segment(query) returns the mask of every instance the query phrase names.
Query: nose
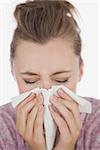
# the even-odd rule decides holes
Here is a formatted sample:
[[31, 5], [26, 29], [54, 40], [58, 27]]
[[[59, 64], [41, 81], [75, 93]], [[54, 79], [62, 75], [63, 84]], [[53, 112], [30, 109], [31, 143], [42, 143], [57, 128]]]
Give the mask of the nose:
[[41, 87], [47, 89], [47, 90], [51, 88], [52, 86], [52, 84], [50, 80], [44, 79], [41, 84]]

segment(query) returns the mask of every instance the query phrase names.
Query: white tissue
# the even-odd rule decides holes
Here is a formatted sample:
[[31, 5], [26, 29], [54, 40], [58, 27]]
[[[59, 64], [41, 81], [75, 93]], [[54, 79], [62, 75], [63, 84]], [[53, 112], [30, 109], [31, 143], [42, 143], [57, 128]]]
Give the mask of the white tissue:
[[80, 97], [73, 92], [69, 89], [66, 87], [62, 85], [58, 85], [60, 86], [52, 86], [52, 88], [48, 89], [49, 90], [42, 88], [35, 88], [32, 90], [24, 93], [18, 96], [11, 99], [13, 107], [15, 107], [27, 97], [29, 96], [31, 92], [38, 94], [38, 93], [42, 93], [44, 98], [45, 111], [44, 116], [44, 124], [45, 132], [46, 142], [47, 148], [48, 150], [52, 150], [54, 143], [56, 135], [57, 127], [53, 120], [50, 112], [48, 106], [50, 104], [49, 102], [50, 96], [51, 96], [60, 88], [61, 88], [74, 100], [79, 104], [79, 108], [80, 112], [90, 113], [92, 112], [91, 103], [88, 101]]

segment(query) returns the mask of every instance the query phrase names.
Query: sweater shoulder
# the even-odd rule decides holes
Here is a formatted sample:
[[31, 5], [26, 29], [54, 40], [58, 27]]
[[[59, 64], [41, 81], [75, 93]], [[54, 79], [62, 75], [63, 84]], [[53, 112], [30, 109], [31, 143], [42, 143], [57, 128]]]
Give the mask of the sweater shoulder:
[[26, 150], [30, 150], [27, 148], [27, 144], [20, 135], [17, 130], [16, 125], [16, 109], [14, 109], [11, 103], [12, 102], [8, 103], [4, 105], [0, 106], [0, 149], [2, 146], [2, 149], [8, 149], [12, 150], [17, 149]]
[[3, 118], [3, 120], [7, 120], [5, 119], [9, 120], [13, 120], [15, 123], [16, 115], [16, 111], [13, 107], [11, 103], [12, 102], [5, 104], [1, 106], [0, 107], [0, 118]]

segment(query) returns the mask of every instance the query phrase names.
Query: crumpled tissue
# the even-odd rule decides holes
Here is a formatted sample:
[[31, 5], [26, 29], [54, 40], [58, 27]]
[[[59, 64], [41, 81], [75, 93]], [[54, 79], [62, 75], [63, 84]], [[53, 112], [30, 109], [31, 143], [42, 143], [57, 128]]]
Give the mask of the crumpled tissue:
[[91, 113], [92, 111], [92, 107], [90, 102], [83, 98], [77, 95], [72, 91], [70, 89], [63, 85], [56, 85], [54, 86], [53, 86], [49, 89], [48, 90], [43, 88], [39, 88], [39, 87], [33, 89], [27, 92], [21, 94], [21, 95], [11, 98], [11, 101], [14, 108], [26, 98], [30, 95], [31, 92], [38, 94], [38, 93], [42, 93], [44, 100], [45, 109], [44, 118], [44, 125], [45, 135], [47, 148], [48, 150], [52, 150], [54, 143], [56, 135], [57, 127], [53, 119], [49, 110], [48, 105], [50, 105], [49, 99], [51, 98], [49, 97], [56, 93], [56, 91], [60, 88], [61, 88], [74, 100], [79, 104], [79, 108], [80, 112], [85, 113]]

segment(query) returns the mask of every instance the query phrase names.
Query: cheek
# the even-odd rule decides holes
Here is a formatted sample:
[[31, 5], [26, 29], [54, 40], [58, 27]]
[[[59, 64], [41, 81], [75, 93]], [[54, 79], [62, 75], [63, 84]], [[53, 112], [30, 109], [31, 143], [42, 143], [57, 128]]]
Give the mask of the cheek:
[[77, 85], [75, 84], [76, 85], [72, 85], [70, 88], [72, 91], [76, 93]]
[[76, 93], [77, 85], [78, 81], [77, 83], [77, 77], [73, 76], [72, 76], [69, 81], [65, 86], [69, 87], [68, 88]]
[[22, 79], [18, 77], [16, 81], [18, 86], [19, 92], [20, 93], [26, 92], [26, 91], [30, 90], [30, 89]]
[[69, 89], [76, 93], [77, 84], [74, 83], [70, 83], [66, 85]]

